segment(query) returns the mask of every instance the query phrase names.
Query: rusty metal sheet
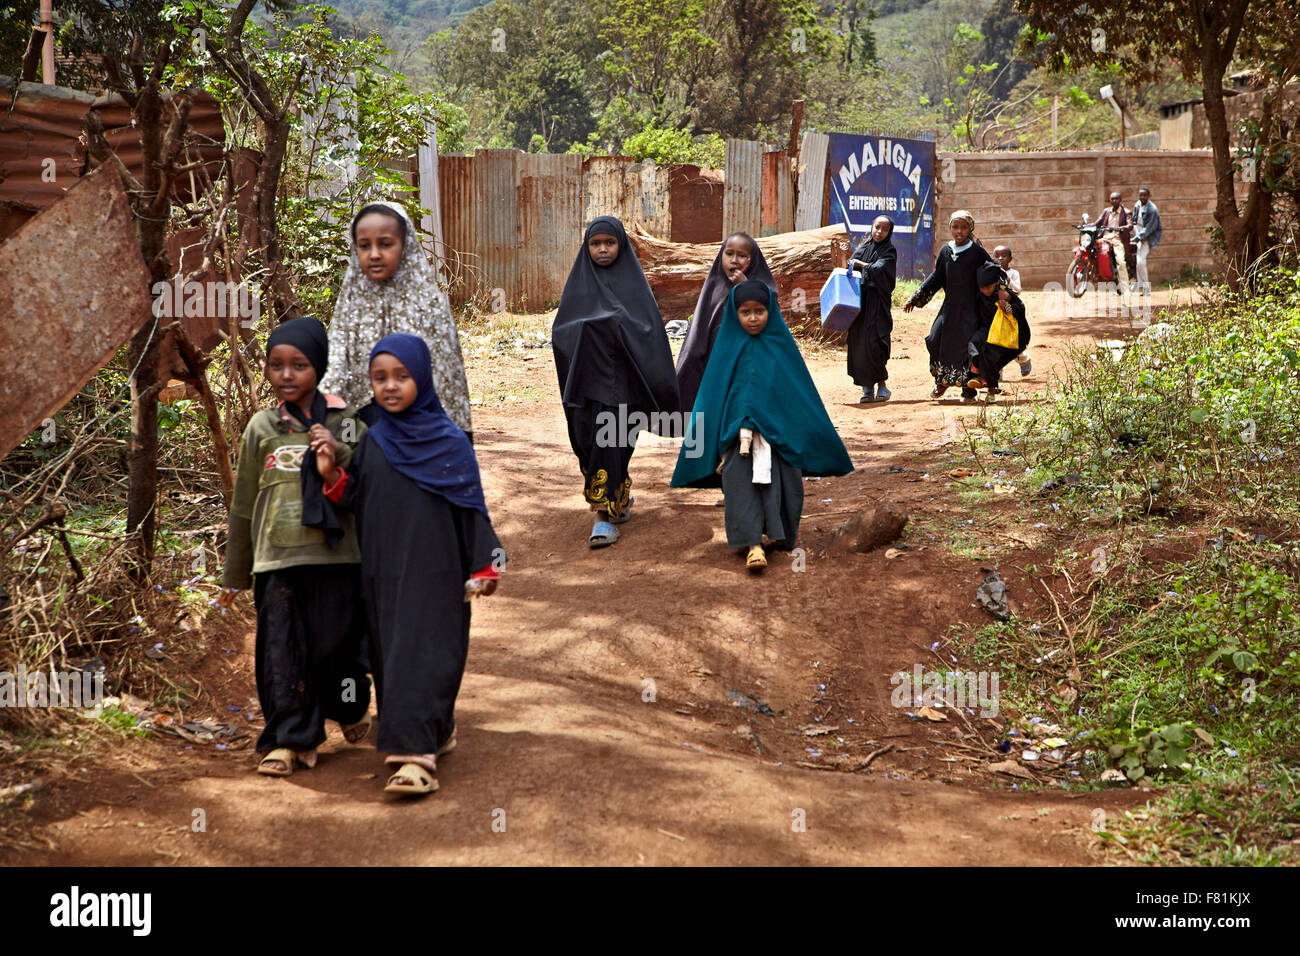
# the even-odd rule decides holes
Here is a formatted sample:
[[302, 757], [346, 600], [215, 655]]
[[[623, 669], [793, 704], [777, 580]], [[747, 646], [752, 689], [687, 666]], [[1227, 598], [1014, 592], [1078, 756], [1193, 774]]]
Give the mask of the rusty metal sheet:
[[519, 240], [520, 286], [518, 296], [522, 308], [528, 311], [540, 311], [558, 302], [583, 233], [582, 158], [576, 155], [520, 154], [519, 159]]
[[473, 157], [460, 155], [439, 155], [438, 164], [440, 187], [442, 234], [447, 258], [448, 286], [446, 290], [454, 303], [461, 304], [474, 294], [475, 288], [470, 266], [478, 264], [474, 246], [475, 205], [471, 174]]
[[0, 411], [0, 456], [5, 455], [73, 396], [151, 316], [150, 276], [141, 256], [125, 191], [117, 174], [105, 166], [81, 179], [58, 201], [28, 222], [0, 246]]
[[720, 242], [722, 238], [723, 179], [721, 170], [705, 168], [689, 164], [673, 164], [669, 169], [670, 241], [677, 243], [697, 243]]
[[757, 237], [761, 231], [762, 175], [763, 146], [758, 142], [734, 139], [727, 139], [725, 145], [723, 223], [724, 235], [741, 230]]
[[504, 293], [506, 308], [513, 306], [519, 285], [518, 243], [519, 239], [517, 182], [517, 160], [520, 152], [514, 149], [476, 150], [471, 171], [472, 189], [476, 207], [475, 253], [478, 257], [481, 287], [492, 297], [494, 310], [499, 304]]
[[795, 209], [795, 182], [792, 162], [786, 153], [782, 150], [778, 163], [776, 229], [778, 234], [794, 231]]
[[666, 239], [670, 236], [669, 167], [656, 164], [650, 159], [633, 168], [639, 175], [636, 185], [638, 196], [637, 210], [633, 221], [653, 236]]
[[591, 157], [583, 165], [584, 224], [601, 215], [614, 215], [627, 224], [632, 222], [639, 212], [634, 181], [628, 170], [637, 163], [632, 157], [620, 156]]
[[784, 150], [764, 152], [762, 159], [762, 200], [761, 225], [762, 235], [767, 236], [793, 231], [794, 216], [793, 187], [790, 161]]
[[818, 228], [823, 225], [822, 218], [829, 137], [825, 134], [805, 133], [799, 154], [798, 173], [798, 202], [795, 217], [794, 229], [799, 231]]
[[[67, 189], [86, 169], [86, 154], [79, 142], [89, 110], [99, 112], [108, 141], [136, 177], [143, 174], [142, 153], [138, 132], [130, 124], [130, 111], [120, 96], [96, 97], [81, 91], [35, 83], [18, 83], [16, 97], [14, 79], [0, 76], [0, 152], [0, 238], [10, 234], [30, 216], [59, 200]], [[220, 176], [225, 134], [217, 101], [205, 93], [193, 93], [190, 123], [197, 137], [193, 158], [202, 158], [206, 175], [214, 180]], [[188, 201], [193, 188], [202, 190], [202, 176], [195, 170], [176, 183], [176, 197]], [[170, 98], [175, 94], [168, 94], [163, 120], [170, 119]]]
[[[207, 230], [199, 227], [187, 227], [167, 237], [166, 250], [173, 267], [173, 277], [167, 291], [155, 290], [154, 307], [164, 328], [172, 320], [179, 321], [186, 337], [200, 353], [208, 353], [223, 341], [222, 331], [238, 336], [250, 335], [239, 324], [244, 320], [253, 321], [260, 312], [260, 304], [250, 289], [241, 290], [227, 285], [225, 272], [215, 265], [211, 275], [200, 281], [187, 283], [184, 278], [201, 267]], [[188, 370], [172, 334], [163, 337], [159, 360], [160, 374], [174, 378], [184, 375]]]

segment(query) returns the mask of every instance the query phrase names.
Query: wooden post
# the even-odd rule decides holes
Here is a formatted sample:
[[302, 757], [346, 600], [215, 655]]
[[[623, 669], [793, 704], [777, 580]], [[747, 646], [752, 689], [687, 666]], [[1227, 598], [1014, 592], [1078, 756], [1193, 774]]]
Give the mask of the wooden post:
[[436, 133], [436, 127], [430, 132], [428, 143], [419, 145], [418, 154], [420, 205], [429, 210], [429, 214], [423, 217], [421, 225], [425, 233], [431, 236], [431, 247], [426, 249], [433, 256], [438, 284], [446, 291], [447, 277], [444, 270], [445, 250], [441, 217], [440, 190], [438, 174], [438, 157]]
[[54, 35], [53, 23], [52, 0], [41, 0], [40, 19], [40, 29], [45, 32], [45, 42], [42, 53], [42, 65], [43, 83], [50, 85], [56, 85], [53, 33]]
[[[803, 99], [793, 100], [792, 109], [792, 124], [786, 152], [788, 159], [788, 174], [790, 178], [790, 205], [792, 210], [797, 210], [799, 190], [800, 133], [805, 104]], [[790, 229], [794, 228], [792, 219]]]

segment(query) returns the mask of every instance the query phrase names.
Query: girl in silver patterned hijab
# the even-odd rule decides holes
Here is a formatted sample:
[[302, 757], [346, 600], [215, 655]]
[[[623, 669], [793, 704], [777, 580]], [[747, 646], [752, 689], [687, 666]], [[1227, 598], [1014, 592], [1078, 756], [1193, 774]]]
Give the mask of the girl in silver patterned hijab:
[[402, 207], [388, 202], [374, 202], [363, 207], [353, 219], [349, 233], [352, 253], [329, 330], [328, 372], [320, 387], [326, 392], [341, 396], [347, 403], [360, 406], [372, 397], [369, 370], [370, 348], [385, 335], [402, 332], [422, 337], [431, 354], [433, 383], [444, 410], [466, 433], [472, 433], [470, 402], [459, 339], [447, 297], [437, 284], [435, 272], [419, 243], [413, 222]]

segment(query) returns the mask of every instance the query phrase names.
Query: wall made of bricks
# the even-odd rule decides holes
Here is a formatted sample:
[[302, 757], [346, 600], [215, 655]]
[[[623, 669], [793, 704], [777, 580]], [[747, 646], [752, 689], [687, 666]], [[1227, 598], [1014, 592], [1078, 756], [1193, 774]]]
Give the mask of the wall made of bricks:
[[1117, 189], [1123, 194], [1125, 207], [1132, 210], [1139, 186], [1148, 186], [1162, 219], [1162, 241], [1147, 263], [1153, 284], [1176, 277], [1184, 264], [1212, 270], [1218, 267], [1207, 229], [1213, 225], [1214, 191], [1212, 159], [1209, 151], [1108, 150], [1044, 152], [940, 152], [937, 158], [935, 251], [951, 237], [947, 226], [950, 214], [961, 207], [971, 212], [976, 221], [976, 235], [988, 250], [999, 244], [1009, 245], [1026, 289], [1064, 280], [1078, 233], [1072, 228], [1085, 213], [1091, 223], [1108, 205], [1108, 193]]

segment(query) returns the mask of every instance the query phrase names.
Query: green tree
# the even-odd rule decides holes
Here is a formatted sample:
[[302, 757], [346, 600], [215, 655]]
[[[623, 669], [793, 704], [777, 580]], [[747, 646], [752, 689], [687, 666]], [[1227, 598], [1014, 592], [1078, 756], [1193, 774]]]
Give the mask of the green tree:
[[597, 111], [604, 105], [605, 94], [592, 66], [601, 49], [595, 35], [596, 23], [585, 5], [572, 0], [497, 0], [468, 14], [459, 25], [431, 36], [425, 47], [425, 56], [438, 94], [464, 106], [469, 117], [468, 146], [495, 144], [527, 146], [534, 134], [541, 135], [552, 150], [563, 151], [574, 141], [585, 139], [595, 127]]
[[[1082, 65], [1115, 66], [1133, 83], [1158, 79], [1164, 58], [1173, 58], [1187, 80], [1200, 82], [1212, 149], [1216, 183], [1215, 216], [1230, 265], [1227, 279], [1236, 289], [1250, 264], [1268, 250], [1273, 194], [1295, 187], [1296, 157], [1300, 147], [1295, 126], [1281, 119], [1289, 82], [1300, 72], [1300, 10], [1291, 0], [1186, 0], [1177, 4], [1155, 0], [1131, 0], [1119, 6], [1090, 5], [1068, 6], [1048, 0], [1016, 0], [1016, 6], [1034, 32], [1025, 37], [1021, 46], [1054, 71], [1069, 71]], [[1259, 109], [1249, 122], [1239, 148], [1234, 150], [1226, 116], [1224, 78], [1234, 59], [1258, 65], [1262, 91]], [[1234, 174], [1244, 169], [1247, 177], [1245, 204], [1238, 203]]]
[[26, 51], [32, 30], [39, 26], [39, 0], [6, 0], [0, 3], [0, 75], [20, 76], [22, 59]]

